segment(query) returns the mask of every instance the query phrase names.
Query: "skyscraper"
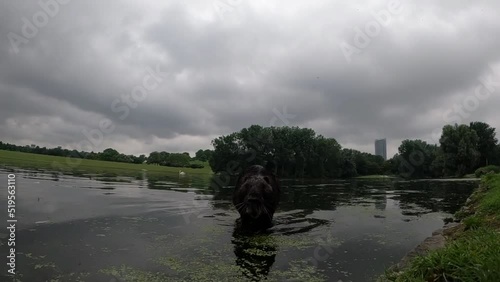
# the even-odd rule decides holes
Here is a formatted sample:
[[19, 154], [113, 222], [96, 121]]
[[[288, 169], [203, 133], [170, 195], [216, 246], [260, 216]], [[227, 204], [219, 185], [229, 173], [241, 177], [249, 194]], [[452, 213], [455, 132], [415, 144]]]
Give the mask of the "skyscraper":
[[384, 139], [381, 139], [375, 140], [375, 155], [383, 156], [384, 160], [387, 160], [386, 142], [386, 141], [385, 137]]

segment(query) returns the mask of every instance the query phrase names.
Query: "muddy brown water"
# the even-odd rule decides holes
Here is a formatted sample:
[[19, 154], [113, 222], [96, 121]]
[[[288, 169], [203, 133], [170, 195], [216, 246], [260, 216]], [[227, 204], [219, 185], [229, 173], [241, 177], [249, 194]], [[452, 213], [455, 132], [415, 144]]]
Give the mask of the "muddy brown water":
[[[230, 201], [232, 187], [214, 187], [208, 177], [174, 176], [148, 178], [146, 171], [142, 180], [126, 178], [112, 179], [93, 176], [76, 177], [39, 171], [3, 169], [0, 173], [0, 221], [7, 227], [7, 173], [15, 173], [17, 185], [16, 280], [21, 281], [320, 281], [372, 281], [438, 228], [443, 226], [444, 220], [459, 209], [478, 182], [474, 181], [428, 181], [362, 180], [300, 181], [282, 180], [283, 196], [272, 228], [263, 234], [245, 235], [234, 229], [238, 215]], [[3, 262], [0, 280], [13, 280], [7, 275], [6, 262], [8, 229], [2, 228], [0, 232], [0, 248]]]

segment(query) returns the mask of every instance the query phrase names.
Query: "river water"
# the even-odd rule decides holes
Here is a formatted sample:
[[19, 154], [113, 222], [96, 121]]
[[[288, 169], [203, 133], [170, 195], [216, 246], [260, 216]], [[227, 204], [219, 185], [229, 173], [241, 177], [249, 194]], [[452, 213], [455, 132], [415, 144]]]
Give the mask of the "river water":
[[[282, 180], [282, 200], [275, 216], [275, 225], [269, 231], [255, 235], [243, 235], [234, 228], [238, 215], [231, 203], [232, 186], [214, 188], [208, 177], [180, 176], [149, 177], [144, 171], [142, 179], [122, 178], [111, 179], [94, 176], [77, 177], [39, 171], [0, 169], [0, 219], [7, 227], [7, 174], [16, 173], [16, 272], [18, 281], [305, 281], [372, 281], [437, 229], [442, 227], [446, 219], [459, 209], [478, 182], [474, 181], [429, 181], [360, 180], [304, 181]], [[0, 250], [4, 261], [0, 270], [6, 266], [8, 230], [3, 227], [0, 231]], [[5, 268], [0, 275], [2, 282], [7, 277]]]

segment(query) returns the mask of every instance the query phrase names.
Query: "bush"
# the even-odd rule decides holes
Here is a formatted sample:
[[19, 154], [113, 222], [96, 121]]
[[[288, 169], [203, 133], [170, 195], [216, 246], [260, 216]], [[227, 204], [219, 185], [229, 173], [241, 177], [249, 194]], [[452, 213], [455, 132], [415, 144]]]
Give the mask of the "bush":
[[500, 167], [498, 166], [492, 165], [488, 165], [490, 166], [487, 166], [479, 168], [475, 171], [475, 175], [476, 177], [480, 177], [486, 174], [491, 173], [500, 173]]
[[188, 167], [195, 169], [199, 169], [204, 168], [204, 165], [198, 164], [190, 164], [190, 166]]

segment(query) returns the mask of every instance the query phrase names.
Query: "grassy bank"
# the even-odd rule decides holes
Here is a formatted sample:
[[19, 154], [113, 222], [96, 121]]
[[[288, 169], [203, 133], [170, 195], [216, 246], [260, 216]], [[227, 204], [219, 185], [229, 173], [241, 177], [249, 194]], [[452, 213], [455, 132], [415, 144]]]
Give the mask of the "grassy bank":
[[14, 167], [26, 169], [31, 169], [55, 171], [71, 174], [97, 174], [115, 176], [138, 176], [143, 170], [147, 170], [148, 174], [178, 174], [180, 168], [188, 174], [194, 174], [198, 175], [205, 174], [212, 174], [210, 167], [205, 163], [205, 167], [201, 169], [182, 168], [139, 164], [112, 162], [94, 160], [80, 159], [71, 159], [63, 157], [26, 153], [0, 150], [0, 167]]
[[393, 271], [386, 273], [385, 281], [489, 281], [496, 282], [500, 281], [500, 174], [491, 174], [483, 177], [480, 187], [475, 191], [464, 208], [455, 215], [462, 220], [461, 225], [457, 232], [450, 235], [444, 248], [431, 252], [424, 256], [417, 257], [405, 268], [400, 272]]

